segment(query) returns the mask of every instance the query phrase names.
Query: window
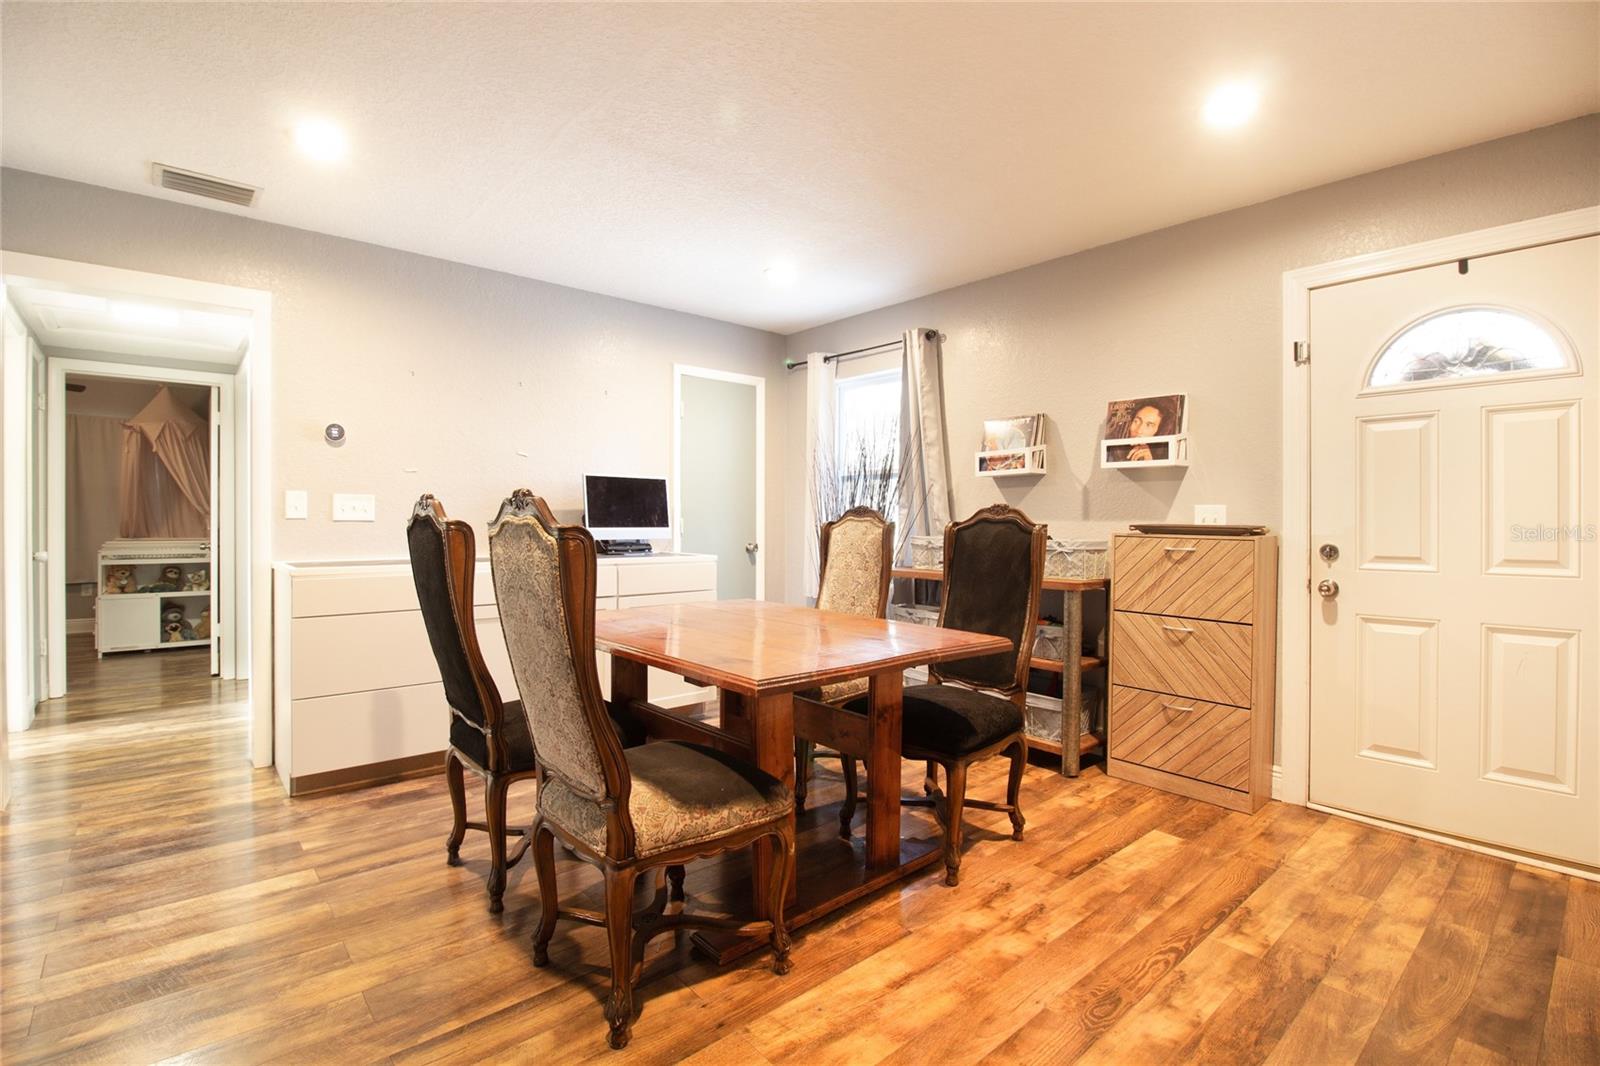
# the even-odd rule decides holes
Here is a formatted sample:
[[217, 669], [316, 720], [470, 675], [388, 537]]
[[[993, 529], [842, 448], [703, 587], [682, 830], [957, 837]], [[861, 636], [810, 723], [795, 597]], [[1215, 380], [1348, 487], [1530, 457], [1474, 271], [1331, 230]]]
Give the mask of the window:
[[836, 384], [835, 440], [833, 497], [819, 511], [834, 517], [855, 506], [869, 506], [886, 515], [893, 515], [902, 451], [899, 438], [900, 370], [893, 369], [841, 379]]
[[854, 454], [879, 452], [887, 445], [891, 451], [898, 451], [898, 427], [900, 404], [900, 372], [896, 369], [842, 379], [837, 382], [836, 425], [836, 450], [841, 462]]
[[1461, 307], [1433, 313], [1406, 327], [1379, 352], [1366, 383], [1371, 388], [1395, 388], [1425, 382], [1514, 373], [1546, 373], [1571, 368], [1571, 361], [1565, 349], [1549, 329], [1526, 316], [1508, 309], [1489, 307]]

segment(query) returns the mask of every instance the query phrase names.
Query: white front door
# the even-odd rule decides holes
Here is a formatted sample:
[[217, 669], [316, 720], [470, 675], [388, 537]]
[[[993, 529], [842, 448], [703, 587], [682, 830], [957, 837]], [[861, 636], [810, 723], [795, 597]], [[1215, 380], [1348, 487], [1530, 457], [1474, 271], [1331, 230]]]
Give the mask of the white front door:
[[1312, 693], [1310, 799], [1317, 803], [1512, 849], [1600, 866], [1600, 511], [1600, 237], [1590, 237], [1318, 289], [1311, 294]]

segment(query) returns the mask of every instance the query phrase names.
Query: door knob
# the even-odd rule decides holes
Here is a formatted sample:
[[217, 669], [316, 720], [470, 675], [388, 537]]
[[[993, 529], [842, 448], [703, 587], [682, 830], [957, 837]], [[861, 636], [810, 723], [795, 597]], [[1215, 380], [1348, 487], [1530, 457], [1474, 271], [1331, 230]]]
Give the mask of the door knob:
[[1325, 599], [1332, 599], [1338, 596], [1339, 591], [1339, 587], [1337, 582], [1331, 579], [1324, 579], [1317, 585], [1317, 590], [1321, 597]]
[[759, 549], [759, 544], [755, 542], [747, 542], [744, 547], [744, 550], [748, 553], [756, 553]]
[[1333, 563], [1339, 558], [1340, 554], [1338, 547], [1331, 543], [1325, 543], [1320, 546], [1319, 553], [1322, 559], [1329, 563]]

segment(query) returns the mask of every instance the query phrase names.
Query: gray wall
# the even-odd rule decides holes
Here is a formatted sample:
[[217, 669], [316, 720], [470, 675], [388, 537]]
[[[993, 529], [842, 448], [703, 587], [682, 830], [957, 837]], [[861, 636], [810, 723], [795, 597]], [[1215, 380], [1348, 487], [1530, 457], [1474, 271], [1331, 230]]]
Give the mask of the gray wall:
[[[1059, 531], [1100, 536], [1136, 520], [1192, 521], [1194, 503], [1225, 503], [1229, 520], [1281, 525], [1280, 388], [1286, 357], [1281, 344], [1281, 275], [1288, 270], [1600, 203], [1600, 114], [1376, 172], [1108, 245], [789, 336], [788, 355], [847, 350], [896, 338], [906, 327], [935, 327], [944, 333], [944, 386], [956, 516], [1003, 499]], [[1190, 393], [1193, 460], [1188, 470], [1109, 471], [1098, 468], [1097, 447], [1107, 400], [1168, 392]], [[1041, 411], [1048, 415], [1048, 474], [1040, 478], [980, 479], [970, 473], [983, 418]], [[786, 598], [800, 599], [805, 530], [797, 507], [788, 526]], [[788, 397], [790, 427], [803, 427], [805, 398], [798, 371]], [[787, 484], [804, 485], [804, 458], [798, 442], [787, 457]]]
[[[450, 262], [8, 168], [0, 173], [0, 239], [5, 249], [268, 290], [273, 294], [273, 475], [278, 516], [286, 487], [311, 491], [309, 521], [275, 519], [273, 556], [293, 560], [404, 556], [403, 524], [417, 495], [428, 490], [481, 529], [509, 490], [526, 484], [567, 514], [581, 507], [580, 476], [586, 471], [670, 475], [672, 364], [678, 362], [768, 377], [768, 509], [780, 514], [784, 433], [782, 339], [774, 334]], [[331, 523], [329, 495], [335, 491], [375, 493], [377, 523]], [[345, 424], [350, 438], [337, 450], [323, 443], [322, 427], [333, 420]], [[781, 537], [766, 560], [772, 590], [782, 590]]]

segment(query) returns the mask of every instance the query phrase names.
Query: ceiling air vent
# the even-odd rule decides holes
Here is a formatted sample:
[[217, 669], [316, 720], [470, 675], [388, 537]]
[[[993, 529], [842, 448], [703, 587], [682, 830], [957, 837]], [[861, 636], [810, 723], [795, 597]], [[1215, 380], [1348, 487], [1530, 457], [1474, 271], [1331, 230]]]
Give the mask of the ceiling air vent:
[[162, 188], [221, 201], [243, 207], [252, 207], [261, 189], [255, 187], [158, 163], [153, 163], [153, 182]]

